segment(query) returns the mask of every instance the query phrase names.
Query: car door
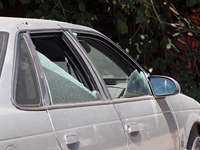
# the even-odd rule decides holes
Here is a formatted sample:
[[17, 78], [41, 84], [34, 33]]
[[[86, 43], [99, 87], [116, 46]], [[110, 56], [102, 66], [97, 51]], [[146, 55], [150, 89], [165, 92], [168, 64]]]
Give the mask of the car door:
[[155, 99], [149, 86], [146, 74], [141, 67], [126, 54], [115, 44], [107, 38], [99, 34], [92, 32], [90, 33], [88, 32], [72, 30], [72, 36], [78, 40], [81, 48], [85, 49], [93, 63], [95, 64], [98, 71], [101, 75], [106, 85], [110, 97], [115, 108], [119, 114], [123, 124], [129, 149], [135, 149], [139, 150], [148, 149], [156, 150], [165, 149], [179, 149], [179, 136], [176, 121], [174, 118], [174, 113], [171, 108], [170, 103], [164, 98]]
[[38, 56], [38, 59], [41, 65], [41, 68], [44, 72], [44, 74], [49, 96], [49, 104], [45, 104], [49, 114], [58, 140], [63, 150], [66, 149], [93, 149], [97, 150], [104, 149], [127, 149], [126, 141], [123, 127], [118, 114], [110, 101], [103, 101], [105, 96], [99, 86], [96, 80], [87, 66], [82, 57], [73, 46], [73, 42], [69, 41], [67, 34], [59, 30], [58, 31], [38, 32], [30, 32], [30, 37], [32, 41], [33, 47]]
[[[45, 98], [41, 89], [42, 85], [39, 84], [39, 74], [37, 73], [35, 63], [31, 60], [33, 60], [33, 56], [31, 55], [29, 47], [22, 33], [18, 35], [15, 43], [15, 37], [12, 32], [9, 34], [4, 32], [0, 34], [0, 60], [1, 64], [0, 68], [1, 72], [0, 85], [0, 125], [1, 123], [0, 132], [0, 149], [3, 150], [25, 150], [29, 149], [40, 150], [56, 150], [61, 149], [57, 140], [48, 114], [46, 110], [43, 106], [43, 102]], [[16, 47], [14, 49], [14, 44]]]

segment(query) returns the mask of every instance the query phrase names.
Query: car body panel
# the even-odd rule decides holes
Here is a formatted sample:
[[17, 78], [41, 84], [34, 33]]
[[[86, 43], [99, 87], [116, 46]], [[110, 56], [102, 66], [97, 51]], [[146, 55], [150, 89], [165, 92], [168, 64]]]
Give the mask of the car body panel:
[[[12, 101], [13, 97], [12, 95], [13, 75], [15, 62], [14, 61], [15, 50], [16, 42], [16, 38], [18, 30], [17, 28], [12, 26], [11, 28], [16, 31], [12, 33], [9, 29], [9, 35], [7, 48], [3, 66], [1, 74], [0, 85], [0, 107], [1, 105], [0, 114], [0, 121], [1, 125], [0, 129], [1, 133], [0, 140], [0, 149], [7, 149], [8, 146], [11, 145], [17, 149], [25, 150], [26, 149], [60, 149], [60, 147], [55, 136], [49, 117], [48, 113], [44, 109], [41, 111], [26, 111], [18, 109], [13, 105]], [[47, 143], [46, 145], [41, 143]]]
[[120, 119], [117, 113], [111, 104], [106, 105], [73, 108], [64, 108], [60, 109], [50, 110], [49, 111], [55, 130], [57, 137], [60, 142], [63, 150], [69, 148], [70, 144], [67, 145], [67, 141], [70, 135], [75, 135], [78, 139], [77, 144], [76, 142], [71, 144], [75, 146], [78, 145], [80, 149], [94, 149], [98, 150], [105, 149], [115, 149], [113, 148], [122, 149], [126, 149], [127, 147], [123, 127], [121, 123]]
[[23, 111], [15, 109], [1, 109], [0, 114], [0, 122], [1, 126], [0, 130], [1, 134], [0, 143], [0, 149], [5, 149], [10, 145], [12, 145], [21, 150], [32, 149], [38, 150], [45, 149], [51, 149], [53, 150], [60, 149], [60, 147], [55, 136], [51, 123], [47, 114], [46, 111]]
[[[75, 107], [72, 107], [73, 103], [65, 104], [66, 103], [60, 104], [55, 104], [51, 106], [46, 106], [51, 121], [57, 138], [63, 150], [64, 149], [71, 149], [75, 148], [86, 149], [112, 149], [116, 147], [120, 149], [127, 149], [127, 146], [124, 134], [124, 130], [122, 126], [121, 121], [117, 113], [112, 104], [108, 102], [107, 104], [101, 101], [97, 101], [96, 105], [93, 100], [92, 102], [86, 102], [91, 105], [86, 106], [82, 106], [83, 103], [74, 103]], [[35, 63], [40, 61], [42, 66], [40, 68], [44, 69], [49, 66], [54, 66], [53, 69], [61, 69], [48, 59], [48, 58], [41, 55], [41, 52], [38, 56], [39, 60], [35, 59]], [[37, 44], [35, 49], [33, 45], [30, 51], [35, 51], [37, 48]], [[75, 84], [73, 86], [75, 90], [79, 84]], [[47, 80], [45, 80], [47, 86], [50, 85]], [[47, 76], [42, 79], [48, 79], [49, 76], [45, 75]], [[59, 77], [54, 80], [58, 82]], [[52, 76], [55, 74], [52, 69]], [[59, 85], [54, 85], [58, 88], [59, 88]], [[74, 94], [80, 94], [78, 91]], [[71, 81], [74, 80], [74, 78], [71, 78]], [[68, 106], [71, 105], [71, 108]], [[50, 68], [47, 69], [50, 70]]]
[[125, 126], [129, 125], [134, 124], [138, 125], [139, 128], [137, 132], [133, 133], [126, 133], [128, 141], [129, 148], [132, 149], [144, 149], [150, 145], [152, 145], [147, 149], [161, 149], [164, 147], [167, 149], [174, 149], [178, 150], [179, 148], [179, 138], [177, 129], [176, 124], [172, 123], [174, 122], [173, 117], [171, 114], [170, 110], [166, 111], [162, 111], [162, 106], [158, 104], [154, 97], [146, 97], [144, 96], [142, 100], [142, 98], [138, 99], [136, 98], [132, 99], [132, 102], [122, 103], [116, 104], [114, 105], [116, 109], [119, 113], [121, 118], [122, 118], [123, 124]]
[[[56, 21], [40, 20], [36, 19], [16, 18], [0, 17], [0, 27], [1, 31], [9, 33], [7, 48], [0, 78], [0, 121], [1, 125], [0, 130], [0, 149], [14, 150], [17, 149], [23, 150], [28, 149], [40, 150], [38, 149], [100, 149], [173, 149], [182, 150], [186, 149], [189, 136], [195, 124], [200, 124], [200, 107], [199, 103], [188, 97], [182, 94], [178, 94], [173, 96], [165, 96], [157, 98], [153, 94], [149, 96], [143, 96], [132, 98], [111, 99], [105, 84], [99, 73], [87, 54], [70, 32], [74, 30], [99, 35], [109, 42], [114, 43], [98, 31], [90, 28]], [[66, 33], [66, 36], [84, 60], [92, 75], [101, 91], [102, 101], [89, 102], [72, 104], [55, 105], [51, 106], [46, 102], [44, 107], [35, 108], [31, 109], [27, 108], [19, 107], [13, 102], [13, 87], [15, 63], [14, 61], [18, 37], [21, 32], [25, 32], [28, 38], [29, 31], [40, 32], [49, 32], [59, 30]], [[133, 64], [138, 69], [144, 72], [145, 76], [149, 76], [129, 55], [123, 55], [123, 59], [127, 59], [130, 65]], [[125, 53], [120, 49], [116, 48], [113, 52]], [[151, 88], [152, 88], [147, 78], [146, 79]], [[197, 128], [196, 133], [200, 132]], [[33, 48], [34, 45], [28, 45]], [[40, 77], [42, 81], [43, 76]]]
[[199, 104], [198, 102], [191, 98], [182, 94], [177, 94], [179, 95], [171, 96], [170, 96], [166, 98], [171, 104], [172, 109], [174, 110], [175, 118], [177, 119], [177, 123], [179, 128], [179, 132], [181, 147], [180, 149], [184, 149], [182, 148], [185, 147], [187, 143], [187, 139], [189, 138], [189, 135], [194, 124], [195, 123], [199, 123], [200, 121], [199, 114], [200, 116]]

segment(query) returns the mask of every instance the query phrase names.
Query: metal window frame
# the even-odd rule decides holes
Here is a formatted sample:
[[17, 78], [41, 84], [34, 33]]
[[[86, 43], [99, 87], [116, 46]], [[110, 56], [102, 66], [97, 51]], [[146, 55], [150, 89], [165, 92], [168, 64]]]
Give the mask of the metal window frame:
[[33, 54], [30, 49], [32, 49], [29, 46], [27, 37], [26, 33], [20, 32], [18, 32], [16, 38], [16, 44], [14, 56], [14, 68], [13, 72], [12, 87], [12, 102], [16, 108], [17, 107], [18, 109], [27, 110], [45, 110], [47, 109], [43, 107], [43, 103], [42, 99], [43, 95], [41, 88], [41, 84], [40, 84], [38, 72], [35, 66], [36, 65], [33, 65], [35, 74], [36, 76], [37, 86], [39, 94], [40, 100], [41, 101], [37, 104], [19, 104], [17, 103], [15, 97], [16, 99], [16, 93], [15, 95], [16, 89], [17, 79], [16, 77], [18, 73], [18, 64], [19, 48], [19, 42], [22, 38], [25, 41], [28, 48], [28, 52], [30, 55], [32, 59], [32, 63], [35, 64], [33, 56]]

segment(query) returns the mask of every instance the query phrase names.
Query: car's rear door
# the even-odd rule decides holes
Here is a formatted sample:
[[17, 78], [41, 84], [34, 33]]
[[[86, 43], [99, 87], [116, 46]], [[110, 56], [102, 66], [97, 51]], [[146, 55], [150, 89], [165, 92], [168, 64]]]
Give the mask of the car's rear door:
[[179, 149], [179, 137], [176, 123], [173, 112], [171, 112], [170, 105], [168, 101], [164, 97], [156, 100], [151, 93], [146, 76], [140, 66], [136, 64], [133, 60], [122, 51], [111, 41], [105, 37], [101, 35], [94, 33], [76, 31], [72, 31], [74, 36], [80, 43], [80, 47], [84, 48], [93, 62], [96, 66], [99, 72], [104, 80], [111, 97], [113, 105], [119, 114], [122, 121], [123, 125], [125, 131], [129, 149], [135, 149], [139, 150], [148, 149], [156, 150], [165, 149]]
[[82, 56], [77, 52], [72, 41], [69, 40], [66, 33], [59, 31], [48, 31], [47, 33], [43, 32], [31, 32], [30, 36], [37, 52], [38, 58], [41, 64], [41, 67], [44, 72], [47, 87], [49, 95], [49, 104], [46, 105], [58, 140], [63, 150], [64, 149], [86, 149], [84, 150], [93, 149], [97, 150], [108, 149], [127, 149], [124, 130], [118, 114], [112, 104], [108, 101], [102, 101], [105, 96], [91, 73], [90, 68], [87, 68], [87, 64], [82, 60]]
[[[0, 68], [1, 72], [0, 81], [0, 134], [0, 149], [3, 150], [45, 150], [57, 150], [61, 149], [57, 140], [48, 114], [45, 107], [43, 107], [43, 103], [45, 100], [45, 93], [42, 92], [42, 84], [40, 84], [40, 75], [36, 70], [36, 65], [33, 60], [34, 60], [34, 56], [30, 53], [30, 48], [25, 37], [23, 33], [19, 34], [16, 36], [11, 33], [9, 34], [4, 32], [0, 34]], [[15, 41], [15, 37], [18, 39]]]

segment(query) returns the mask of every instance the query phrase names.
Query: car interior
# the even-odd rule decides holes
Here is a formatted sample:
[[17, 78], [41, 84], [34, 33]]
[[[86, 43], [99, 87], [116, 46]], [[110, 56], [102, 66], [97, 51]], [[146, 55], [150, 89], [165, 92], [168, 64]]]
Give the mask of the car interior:
[[37, 52], [39, 58], [44, 71], [49, 90], [49, 94], [51, 98], [51, 103], [53, 104], [66, 103], [85, 102], [84, 101], [100, 100], [102, 98], [101, 97], [98, 91], [94, 90], [90, 90], [90, 89], [89, 85], [84, 76], [82, 71], [80, 70], [80, 66], [79, 66], [69, 48], [64, 42], [61, 35], [59, 34], [54, 35], [32, 36], [32, 40], [36, 48]]

